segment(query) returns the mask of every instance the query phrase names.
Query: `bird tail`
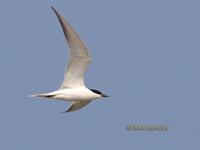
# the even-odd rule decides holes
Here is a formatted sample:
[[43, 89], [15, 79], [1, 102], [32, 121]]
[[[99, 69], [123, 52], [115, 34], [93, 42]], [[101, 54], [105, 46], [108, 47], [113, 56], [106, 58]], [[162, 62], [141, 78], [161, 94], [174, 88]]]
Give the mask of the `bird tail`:
[[42, 93], [38, 94], [31, 95], [28, 97], [33, 97], [46, 98], [52, 98], [56, 95], [52, 95], [51, 93]]

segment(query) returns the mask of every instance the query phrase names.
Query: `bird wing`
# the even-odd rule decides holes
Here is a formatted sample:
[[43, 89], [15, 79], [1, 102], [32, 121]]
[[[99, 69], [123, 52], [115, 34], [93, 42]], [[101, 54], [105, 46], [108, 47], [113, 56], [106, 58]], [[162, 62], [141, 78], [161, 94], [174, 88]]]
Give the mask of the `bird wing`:
[[64, 80], [60, 88], [60, 89], [69, 88], [74, 88], [82, 86], [85, 86], [84, 81], [84, 74], [88, 66], [91, 61], [91, 57], [90, 56], [87, 48], [84, 43], [79, 36], [66, 20], [65, 20], [63, 16], [62, 16], [52, 7], [51, 6], [52, 9], [55, 13], [60, 23], [66, 39], [68, 43], [70, 50], [70, 60], [67, 67], [66, 68], [64, 78]]
[[70, 106], [69, 107], [64, 113], [66, 112], [70, 112], [78, 110], [85, 106], [91, 102], [91, 100], [87, 101], [72, 101]]

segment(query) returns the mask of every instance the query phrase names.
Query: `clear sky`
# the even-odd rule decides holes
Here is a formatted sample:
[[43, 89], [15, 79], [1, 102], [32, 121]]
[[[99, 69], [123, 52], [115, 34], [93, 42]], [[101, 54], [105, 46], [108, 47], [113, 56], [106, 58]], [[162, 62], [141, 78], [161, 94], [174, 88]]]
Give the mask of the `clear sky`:
[[[117, 150], [128, 149], [160, 149], [164, 150], [173, 149], [199, 149], [200, 129], [199, 109], [200, 103], [200, 11], [200, 2], [196, 0], [97, 0], [67, 0], [63, 1], [49, 0], [0, 0], [0, 88], [1, 92], [0, 107], [0, 150], [28, 150], [93, 149], [98, 150], [113, 149]], [[54, 6], [74, 27], [87, 44], [93, 59], [85, 78], [87, 86], [102, 91], [112, 97], [97, 100], [79, 111], [71, 113], [60, 113], [67, 109], [69, 102], [45, 100], [27, 97], [31, 94], [56, 90], [60, 85], [63, 79], [64, 69], [68, 56], [68, 51], [62, 31], [57, 19], [49, 6]], [[153, 125], [168, 125], [168, 130], [164, 132], [146, 131], [127, 131], [126, 127], [130, 124]]]

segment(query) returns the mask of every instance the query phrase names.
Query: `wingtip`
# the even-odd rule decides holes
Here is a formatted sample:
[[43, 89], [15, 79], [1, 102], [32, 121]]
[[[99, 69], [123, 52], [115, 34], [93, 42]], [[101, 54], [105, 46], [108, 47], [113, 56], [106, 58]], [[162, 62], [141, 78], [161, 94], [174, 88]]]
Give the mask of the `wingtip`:
[[63, 113], [67, 113], [69, 111], [63, 111], [65, 112], [60, 112]]
[[50, 7], [57, 15], [57, 13], [56, 9], [52, 6]]
[[61, 17], [57, 11], [53, 6], [49, 7], [51, 8], [58, 18], [60, 21], [60, 17]]
[[69, 108], [65, 111], [60, 113], [67, 113], [72, 112], [77, 110], [72, 110]]
[[53, 10], [55, 10], [55, 8], [53, 6], [49, 7]]

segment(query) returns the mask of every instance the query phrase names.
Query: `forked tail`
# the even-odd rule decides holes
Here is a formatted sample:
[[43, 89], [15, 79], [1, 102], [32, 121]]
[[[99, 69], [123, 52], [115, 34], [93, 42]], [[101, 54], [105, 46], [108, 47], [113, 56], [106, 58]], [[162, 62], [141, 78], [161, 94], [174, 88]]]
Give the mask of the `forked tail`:
[[40, 93], [42, 94], [38, 94], [30, 95], [30, 97], [34, 97], [45, 98], [54, 98], [52, 97], [56, 96], [49, 93]]

